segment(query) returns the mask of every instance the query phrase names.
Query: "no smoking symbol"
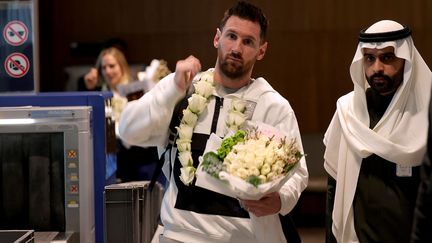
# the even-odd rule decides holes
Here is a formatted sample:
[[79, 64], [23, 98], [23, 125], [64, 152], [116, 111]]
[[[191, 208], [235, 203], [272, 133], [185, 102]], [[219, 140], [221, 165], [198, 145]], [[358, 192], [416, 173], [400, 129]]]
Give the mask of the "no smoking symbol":
[[29, 68], [29, 62], [28, 58], [24, 55], [20, 53], [13, 53], [7, 57], [5, 61], [4, 66], [6, 71], [11, 77], [15, 78], [19, 78], [24, 76], [28, 72]]
[[28, 29], [24, 23], [20, 21], [12, 21], [5, 25], [3, 32], [3, 35], [7, 43], [14, 46], [18, 46], [22, 44], [27, 40], [28, 36]]

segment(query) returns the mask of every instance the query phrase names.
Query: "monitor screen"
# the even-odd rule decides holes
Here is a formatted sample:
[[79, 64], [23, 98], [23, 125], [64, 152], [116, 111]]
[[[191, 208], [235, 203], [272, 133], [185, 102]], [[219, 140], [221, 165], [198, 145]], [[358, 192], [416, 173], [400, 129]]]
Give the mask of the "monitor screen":
[[33, 229], [37, 231], [65, 231], [65, 201], [64, 136], [63, 132], [52, 132], [48, 133], [0, 133], [0, 229]]

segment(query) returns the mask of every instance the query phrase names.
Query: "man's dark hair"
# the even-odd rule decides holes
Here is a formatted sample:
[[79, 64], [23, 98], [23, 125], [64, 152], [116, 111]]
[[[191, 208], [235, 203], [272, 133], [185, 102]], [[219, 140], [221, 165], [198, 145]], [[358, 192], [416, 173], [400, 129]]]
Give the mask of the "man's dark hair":
[[228, 19], [232, 16], [236, 16], [242, 19], [245, 19], [254, 22], [259, 23], [261, 29], [260, 36], [262, 42], [266, 39], [267, 29], [269, 23], [267, 18], [264, 14], [261, 9], [254, 5], [245, 1], [239, 1], [233, 6], [224, 13], [224, 16], [221, 21], [219, 27], [221, 31], [222, 31]]

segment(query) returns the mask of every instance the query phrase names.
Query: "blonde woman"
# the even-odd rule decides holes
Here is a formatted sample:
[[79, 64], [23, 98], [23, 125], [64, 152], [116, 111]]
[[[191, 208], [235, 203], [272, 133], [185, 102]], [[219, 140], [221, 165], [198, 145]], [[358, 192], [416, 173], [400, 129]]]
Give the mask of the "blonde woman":
[[113, 112], [113, 117], [114, 121], [118, 124], [119, 117], [121, 112], [127, 101], [126, 97], [121, 97], [118, 92], [118, 86], [121, 84], [126, 84], [130, 82], [132, 78], [129, 66], [127, 61], [123, 53], [118, 49], [114, 47], [103, 49], [100, 53], [96, 62], [95, 70], [90, 72], [94, 72], [96, 77], [90, 78], [85, 78], [86, 85], [88, 90], [94, 90], [97, 86], [101, 86], [101, 90], [108, 90], [113, 92], [112, 104]]
[[118, 49], [114, 47], [103, 49], [100, 53], [96, 62], [96, 66], [89, 71], [84, 77], [85, 89], [81, 89], [84, 91], [93, 91], [110, 90], [117, 91], [117, 85], [121, 83], [122, 84], [128, 83], [132, 78], [129, 66], [123, 53]]
[[129, 150], [122, 141], [118, 139], [118, 127], [120, 115], [124, 107], [128, 101], [127, 98], [123, 97], [119, 94], [118, 87], [122, 84], [126, 84], [132, 81], [132, 78], [129, 66], [123, 53], [118, 49], [114, 47], [109, 47], [101, 51], [97, 59], [95, 67], [85, 76], [85, 81], [87, 89], [94, 90], [110, 91], [114, 94], [111, 100], [111, 114], [107, 114], [107, 116], [111, 115], [112, 120], [114, 121], [115, 133], [117, 140], [115, 147], [108, 148], [115, 150], [117, 154], [117, 165], [113, 165], [116, 170], [116, 178], [122, 180], [125, 175], [133, 172], [134, 168], [128, 167]]

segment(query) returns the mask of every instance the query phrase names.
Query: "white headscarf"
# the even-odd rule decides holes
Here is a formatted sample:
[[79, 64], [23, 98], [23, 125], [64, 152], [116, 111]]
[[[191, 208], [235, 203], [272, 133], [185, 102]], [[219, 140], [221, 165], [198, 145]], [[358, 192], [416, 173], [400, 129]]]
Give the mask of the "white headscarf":
[[[414, 46], [412, 38], [409, 36], [395, 41], [359, 43], [350, 68], [351, 77], [354, 84], [354, 91], [340, 98], [337, 103], [337, 110], [324, 137], [324, 142], [326, 146], [324, 167], [329, 174], [337, 180], [336, 190], [333, 214], [333, 232], [338, 242], [358, 242], [354, 227], [352, 204], [355, 192], [362, 159], [374, 154], [394, 163], [406, 166], [416, 166], [420, 164], [425, 151], [428, 121], [428, 107], [431, 90], [432, 75], [430, 70]], [[405, 59], [403, 82], [398, 89], [383, 116], [373, 129], [369, 129], [369, 117], [365, 92], [369, 86], [365, 78], [365, 73], [363, 63], [363, 48], [372, 48], [381, 49], [392, 45], [396, 57]], [[364, 33], [382, 33], [401, 30], [405, 27], [396, 22], [388, 20], [384, 20], [376, 23], [367, 29]]]

